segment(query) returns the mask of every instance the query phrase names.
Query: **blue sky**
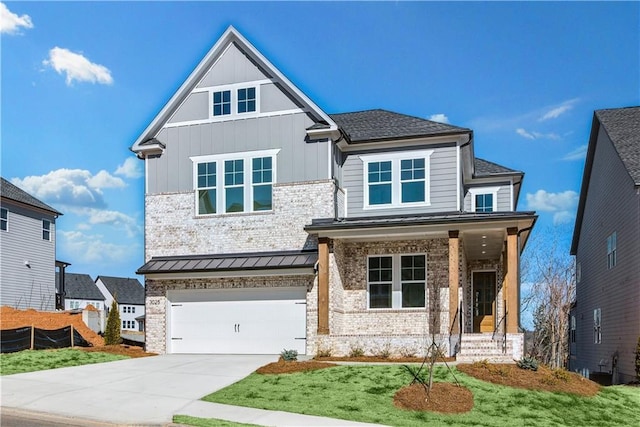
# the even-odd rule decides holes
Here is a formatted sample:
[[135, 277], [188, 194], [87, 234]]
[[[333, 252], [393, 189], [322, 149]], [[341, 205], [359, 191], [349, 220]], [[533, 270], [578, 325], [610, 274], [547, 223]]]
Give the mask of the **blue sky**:
[[235, 3], [205, 2], [1, 2], [1, 111], [2, 175], [65, 214], [58, 220], [57, 258], [71, 263], [70, 272], [131, 277], [144, 261], [144, 192], [143, 165], [128, 149], [228, 26], [233, 25], [293, 82], [327, 113], [382, 108], [474, 129], [476, 156], [526, 172], [518, 209], [539, 212], [536, 234], [557, 227], [567, 248], [571, 236], [593, 110], [640, 104], [640, 2], [586, 3], [533, 3], [333, 2], [329, 3], [285, 2]]

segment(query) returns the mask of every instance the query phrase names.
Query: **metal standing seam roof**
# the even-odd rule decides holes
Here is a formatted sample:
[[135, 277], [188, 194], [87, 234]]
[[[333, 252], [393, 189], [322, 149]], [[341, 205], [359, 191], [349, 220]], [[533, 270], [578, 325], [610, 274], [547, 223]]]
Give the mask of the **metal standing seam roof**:
[[[65, 298], [92, 300], [104, 301], [105, 297], [99, 289], [91, 277], [87, 274], [67, 273], [64, 274], [65, 280]], [[59, 273], [56, 273], [56, 284], [59, 284]]]
[[0, 197], [8, 199], [24, 204], [50, 212], [56, 215], [62, 215], [62, 213], [34, 197], [2, 177], [0, 177]]
[[335, 114], [329, 115], [344, 133], [350, 142], [354, 143], [405, 138], [412, 138], [453, 134], [470, 133], [470, 129], [450, 125], [381, 109]]
[[137, 270], [137, 274], [192, 272], [219, 271], [234, 271], [270, 269], [305, 268], [313, 267], [319, 258], [316, 251], [286, 251], [282, 252], [248, 253], [234, 254], [190, 255], [165, 257], [154, 257]]
[[104, 276], [98, 276], [96, 280], [101, 280], [118, 304], [145, 305], [145, 290], [141, 283], [137, 279], [131, 278], [124, 278]]

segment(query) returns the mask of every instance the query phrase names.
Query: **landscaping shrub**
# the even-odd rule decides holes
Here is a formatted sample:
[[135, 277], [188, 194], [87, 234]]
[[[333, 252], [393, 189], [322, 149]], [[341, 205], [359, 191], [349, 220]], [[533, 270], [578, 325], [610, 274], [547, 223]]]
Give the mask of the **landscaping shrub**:
[[120, 344], [121, 340], [120, 327], [120, 318], [117, 304], [114, 298], [111, 307], [107, 320], [106, 328], [104, 338], [105, 345], [115, 345]]
[[284, 361], [297, 361], [298, 354], [297, 350], [288, 350], [284, 349], [280, 354], [280, 355]]
[[354, 344], [351, 344], [350, 348], [349, 357], [355, 358], [359, 357], [363, 357], [365, 353], [364, 348], [358, 343]]
[[537, 371], [539, 366], [539, 362], [534, 358], [533, 357], [525, 356], [517, 362], [517, 366], [521, 369], [529, 370], [533, 371]]

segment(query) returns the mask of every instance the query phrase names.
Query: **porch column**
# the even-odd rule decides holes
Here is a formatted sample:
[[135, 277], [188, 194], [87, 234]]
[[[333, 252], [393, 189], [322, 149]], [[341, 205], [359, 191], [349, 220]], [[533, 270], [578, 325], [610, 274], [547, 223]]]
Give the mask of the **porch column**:
[[329, 335], [329, 238], [319, 238], [318, 245], [318, 327], [317, 331], [318, 335]]
[[518, 230], [515, 226], [507, 229], [507, 248], [506, 252], [507, 260], [505, 279], [504, 299], [506, 300], [506, 306], [507, 314], [506, 319], [507, 333], [517, 333], [518, 331], [518, 278], [519, 274], [518, 269], [519, 252], [518, 251], [517, 237]]
[[451, 230], [449, 233], [449, 320], [450, 318], [449, 327], [450, 334], [455, 334], [459, 333], [459, 313], [457, 312], [459, 305], [459, 300], [458, 296], [460, 267], [459, 266], [459, 230]]

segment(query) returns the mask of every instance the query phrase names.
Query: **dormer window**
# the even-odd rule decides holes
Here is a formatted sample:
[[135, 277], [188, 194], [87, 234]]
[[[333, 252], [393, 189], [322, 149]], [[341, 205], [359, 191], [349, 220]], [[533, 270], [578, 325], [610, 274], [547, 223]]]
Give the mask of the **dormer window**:
[[500, 187], [480, 187], [468, 189], [471, 196], [471, 211], [478, 213], [489, 213], [498, 211], [497, 204], [497, 197]]
[[476, 205], [475, 212], [494, 212], [494, 207], [493, 194], [477, 194], [475, 197], [475, 207]]
[[364, 208], [402, 207], [407, 206], [424, 206], [430, 204], [429, 178], [429, 159], [434, 150], [420, 150], [411, 152], [391, 153], [360, 156], [364, 166]]

